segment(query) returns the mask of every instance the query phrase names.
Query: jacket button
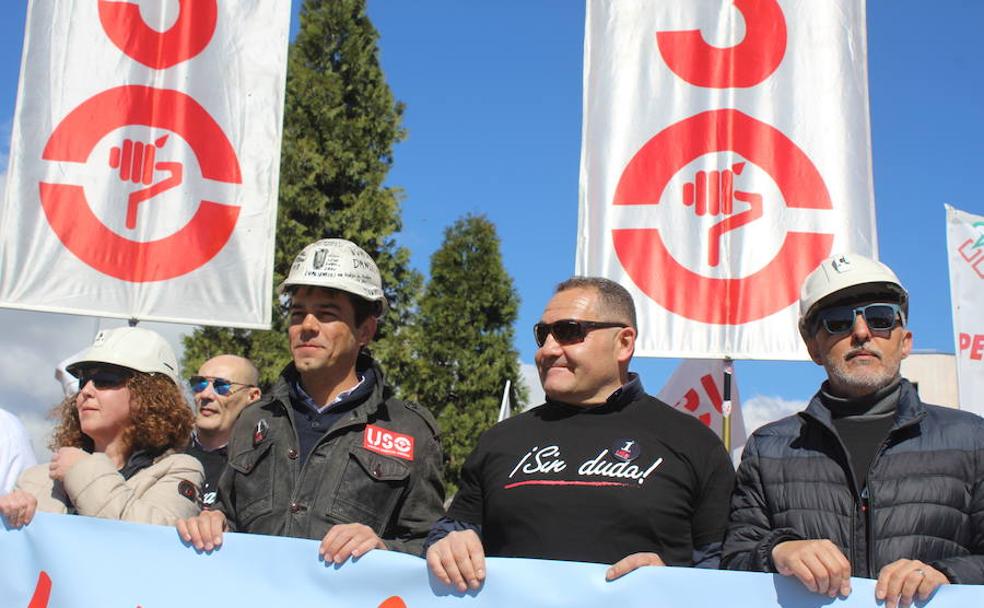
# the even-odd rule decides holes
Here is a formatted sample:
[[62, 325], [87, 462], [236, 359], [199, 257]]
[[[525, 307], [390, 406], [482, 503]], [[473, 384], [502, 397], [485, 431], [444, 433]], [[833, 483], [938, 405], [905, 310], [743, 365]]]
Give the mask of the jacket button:
[[303, 510], [304, 509], [303, 505], [300, 504], [295, 502], [296, 503], [291, 503], [289, 509], [291, 513], [297, 513]]
[[252, 465], [250, 464], [245, 464], [243, 467], [243, 469], [247, 472], [248, 472], [252, 469]]
[[294, 449], [290, 449], [287, 454], [289, 459], [296, 460], [298, 457], [298, 451]]
[[377, 464], [373, 467], [372, 472], [373, 476], [378, 478], [381, 474], [381, 467]]

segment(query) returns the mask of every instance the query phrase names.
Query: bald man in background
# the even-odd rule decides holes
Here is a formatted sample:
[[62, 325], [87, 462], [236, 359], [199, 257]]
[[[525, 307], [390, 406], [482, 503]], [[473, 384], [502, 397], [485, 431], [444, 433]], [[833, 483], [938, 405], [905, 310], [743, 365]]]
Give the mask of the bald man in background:
[[186, 452], [195, 457], [202, 463], [205, 471], [205, 480], [202, 491], [202, 506], [209, 509], [217, 500], [216, 490], [219, 478], [227, 462], [227, 447], [234, 423], [243, 409], [260, 398], [261, 392], [257, 385], [259, 376], [258, 370], [250, 360], [236, 355], [220, 355], [206, 361], [199, 369], [197, 374], [188, 380], [193, 394], [197, 412], [192, 441]]

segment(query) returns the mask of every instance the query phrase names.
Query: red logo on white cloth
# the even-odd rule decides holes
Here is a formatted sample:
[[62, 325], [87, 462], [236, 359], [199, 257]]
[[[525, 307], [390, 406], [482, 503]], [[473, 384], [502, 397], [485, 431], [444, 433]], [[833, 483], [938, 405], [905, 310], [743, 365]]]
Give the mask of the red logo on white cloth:
[[367, 425], [364, 432], [363, 447], [367, 449], [384, 455], [397, 457], [413, 461], [414, 438], [410, 435], [402, 434], [373, 425]]

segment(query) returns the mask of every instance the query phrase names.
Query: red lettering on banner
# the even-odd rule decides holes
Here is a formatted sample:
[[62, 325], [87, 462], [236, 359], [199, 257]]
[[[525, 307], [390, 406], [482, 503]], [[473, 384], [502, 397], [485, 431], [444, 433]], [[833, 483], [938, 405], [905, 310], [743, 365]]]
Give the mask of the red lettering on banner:
[[[799, 288], [806, 276], [831, 253], [833, 234], [789, 231], [778, 253], [764, 268], [746, 277], [728, 279], [707, 277], [693, 272], [675, 260], [664, 243], [659, 229], [614, 229], [613, 240], [616, 254], [626, 271], [640, 289], [667, 310], [696, 321], [713, 324], [738, 325], [763, 318], [787, 307], [798, 299]], [[786, 207], [825, 210], [833, 207], [822, 177], [806, 154], [777, 129], [736, 110], [724, 109], [704, 112], [669, 126], [644, 144], [626, 166], [616, 189], [612, 205], [658, 205], [665, 187], [679, 170], [702, 155], [716, 152], [733, 151], [762, 169], [777, 183]]]
[[[41, 182], [40, 188], [41, 201], [47, 220], [63, 244], [86, 264], [110, 276], [133, 282], [166, 280], [191, 272], [211, 260], [225, 245], [233, 233], [240, 211], [239, 207], [203, 200], [191, 220], [173, 235], [155, 241], [139, 242], [118, 235], [100, 222], [89, 206], [82, 186]], [[130, 125], [139, 125], [173, 131], [182, 137], [194, 151], [203, 178], [233, 184], [241, 184], [242, 178], [236, 152], [214, 119], [192, 98], [178, 91], [133, 85], [114, 88], [95, 95], [74, 110], [54, 129], [41, 156], [48, 161], [85, 163], [99, 140], [113, 130]], [[109, 164], [119, 163], [121, 177], [141, 182], [146, 169], [146, 146], [137, 154], [135, 144], [125, 142], [121, 151], [111, 152]], [[135, 194], [127, 204], [127, 225], [135, 227], [137, 204], [174, 185], [167, 180]], [[177, 175], [176, 163], [154, 163], [155, 168], [170, 171], [172, 182]], [[130, 174], [123, 175], [124, 158], [132, 157]]]
[[[971, 340], [970, 334], [961, 334], [960, 336], [961, 352], [969, 349], [969, 357], [970, 359], [979, 361], [984, 359], [984, 334], [975, 334]], [[966, 347], [965, 344], [965, 335], [966, 337]]]
[[98, 5], [100, 21], [107, 36], [124, 54], [151, 68], [160, 70], [168, 68], [193, 58], [206, 48], [215, 33], [217, 19], [217, 0], [179, 0], [179, 15], [175, 23], [166, 32], [160, 32], [148, 26], [140, 14], [140, 6], [129, 2], [100, 0]]
[[401, 458], [412, 461], [414, 457], [413, 453], [414, 441], [413, 436], [399, 433], [373, 425], [366, 425], [364, 433], [363, 448], [382, 454]]
[[787, 31], [784, 15], [776, 0], [734, 0], [733, 5], [741, 13], [745, 23], [745, 36], [741, 43], [727, 48], [714, 47], [704, 41], [700, 30], [658, 32], [656, 36], [660, 54], [667, 65], [678, 77], [695, 86], [714, 88], [743, 88], [755, 86], [767, 78], [777, 69], [785, 54], [787, 39]]
[[40, 571], [34, 593], [28, 605], [28, 608], [47, 608], [52, 586], [52, 582], [48, 574], [44, 571]]
[[720, 413], [722, 412], [723, 399], [710, 373], [701, 377], [701, 383], [705, 390], [714, 408]]

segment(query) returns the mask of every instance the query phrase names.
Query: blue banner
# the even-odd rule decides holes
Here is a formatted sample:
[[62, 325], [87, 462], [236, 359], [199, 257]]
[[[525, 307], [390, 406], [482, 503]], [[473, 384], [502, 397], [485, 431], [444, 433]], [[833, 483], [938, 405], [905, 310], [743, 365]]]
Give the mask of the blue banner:
[[[806, 591], [797, 581], [776, 575], [712, 571], [682, 568], [644, 568], [613, 582], [605, 582], [605, 565], [518, 559], [488, 559], [486, 585], [477, 592], [458, 593], [430, 577], [423, 559], [387, 551], [373, 551], [357, 561], [337, 566], [324, 564], [318, 557], [317, 541], [228, 533], [222, 547], [211, 554], [199, 553], [182, 543], [174, 529], [73, 516], [38, 514], [30, 525], [18, 530], [0, 530], [0, 604], [5, 608], [128, 608], [201, 607], [342, 606], [355, 608], [496, 607], [562, 606], [568, 608], [607, 606], [611, 608], [689, 608], [711, 606], [762, 608], [815, 608], [832, 603], [845, 608], [875, 608], [874, 580], [852, 579], [853, 592], [849, 598], [834, 600]], [[961, 608], [984, 605], [984, 586], [944, 586], [926, 605], [932, 608]]]

